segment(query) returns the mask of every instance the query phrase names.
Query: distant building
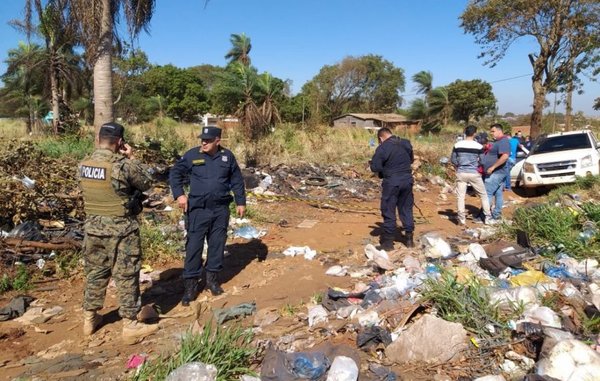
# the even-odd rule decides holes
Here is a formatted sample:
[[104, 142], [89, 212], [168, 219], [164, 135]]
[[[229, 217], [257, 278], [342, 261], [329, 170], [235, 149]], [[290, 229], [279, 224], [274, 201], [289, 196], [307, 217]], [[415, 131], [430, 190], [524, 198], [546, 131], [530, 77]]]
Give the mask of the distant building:
[[231, 128], [235, 128], [239, 126], [239, 119], [232, 116], [221, 116], [208, 113], [201, 116], [203, 126], [216, 126], [225, 129]]
[[[520, 126], [515, 126], [511, 127], [511, 130], [510, 135], [513, 136], [518, 132], [521, 132], [523, 137], [529, 136], [530, 134], [530, 125], [524, 125]], [[508, 131], [505, 131], [505, 133], [508, 133]]]
[[368, 129], [377, 129], [385, 127], [395, 131], [414, 133], [420, 132], [421, 126], [421, 120], [410, 120], [402, 115], [391, 113], [376, 114], [362, 113], [350, 113], [338, 117], [333, 120], [333, 127], [358, 127]]

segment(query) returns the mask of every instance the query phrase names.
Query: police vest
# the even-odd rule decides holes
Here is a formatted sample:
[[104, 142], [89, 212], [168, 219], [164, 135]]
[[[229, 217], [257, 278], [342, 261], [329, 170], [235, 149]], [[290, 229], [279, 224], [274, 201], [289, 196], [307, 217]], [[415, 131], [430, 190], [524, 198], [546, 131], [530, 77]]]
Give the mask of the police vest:
[[80, 163], [79, 170], [79, 177], [84, 199], [84, 208], [87, 215], [95, 215], [117, 217], [123, 217], [129, 214], [125, 206], [128, 201], [128, 197], [118, 195], [112, 184], [112, 169], [115, 164], [113, 161], [106, 161], [86, 160]]

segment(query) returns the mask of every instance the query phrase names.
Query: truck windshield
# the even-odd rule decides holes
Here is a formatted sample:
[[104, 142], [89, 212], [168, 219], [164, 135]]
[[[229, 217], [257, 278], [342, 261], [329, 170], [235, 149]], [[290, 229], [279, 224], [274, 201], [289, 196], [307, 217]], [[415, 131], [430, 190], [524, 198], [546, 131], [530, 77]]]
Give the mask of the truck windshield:
[[591, 143], [587, 134], [573, 134], [571, 135], [565, 135], [543, 138], [533, 147], [531, 154], [538, 154], [550, 152], [562, 151], [566, 150], [585, 149], [591, 148]]

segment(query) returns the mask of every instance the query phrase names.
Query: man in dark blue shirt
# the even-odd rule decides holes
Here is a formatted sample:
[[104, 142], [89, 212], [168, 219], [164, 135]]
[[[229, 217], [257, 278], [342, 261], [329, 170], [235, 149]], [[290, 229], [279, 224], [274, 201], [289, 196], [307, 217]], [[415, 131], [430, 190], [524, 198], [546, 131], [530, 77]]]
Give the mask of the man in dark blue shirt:
[[413, 191], [413, 179], [411, 165], [414, 159], [412, 146], [408, 140], [394, 136], [388, 128], [381, 128], [378, 132], [379, 145], [370, 163], [370, 168], [373, 172], [377, 172], [382, 179], [381, 211], [383, 219], [383, 228], [384, 232], [381, 238], [381, 247], [385, 250], [393, 250], [393, 240], [396, 230], [396, 208], [405, 233], [405, 243], [407, 247], [414, 247], [413, 236], [414, 229], [413, 206], [414, 202]]
[[[221, 129], [214, 127], [204, 127], [200, 136], [201, 145], [186, 152], [170, 171], [170, 185], [174, 198], [187, 215], [187, 231], [186, 254], [183, 274], [185, 291], [182, 300], [182, 305], [186, 306], [197, 297], [198, 283], [202, 270], [202, 255], [205, 238], [208, 245], [208, 251], [206, 265], [206, 285], [213, 295], [219, 295], [223, 293], [217, 277], [223, 266], [223, 258], [229, 220], [229, 205], [233, 198], [230, 193], [233, 191], [238, 216], [243, 217], [246, 203], [244, 183], [240, 169], [232, 152], [220, 146]], [[183, 186], [190, 183], [189, 197], [185, 195]]]

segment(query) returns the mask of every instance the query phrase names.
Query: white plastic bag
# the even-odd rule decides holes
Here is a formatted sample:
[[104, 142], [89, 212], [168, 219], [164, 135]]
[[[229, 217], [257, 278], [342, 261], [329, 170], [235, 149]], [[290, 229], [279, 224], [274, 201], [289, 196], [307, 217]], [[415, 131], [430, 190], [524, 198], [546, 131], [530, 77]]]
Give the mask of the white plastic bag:
[[201, 362], [193, 362], [182, 365], [174, 370], [167, 376], [166, 381], [215, 381], [217, 376], [217, 368], [213, 365], [207, 365]]
[[344, 356], [336, 356], [328, 372], [327, 376], [326, 381], [356, 381], [358, 378], [358, 367], [354, 360], [348, 357]]

